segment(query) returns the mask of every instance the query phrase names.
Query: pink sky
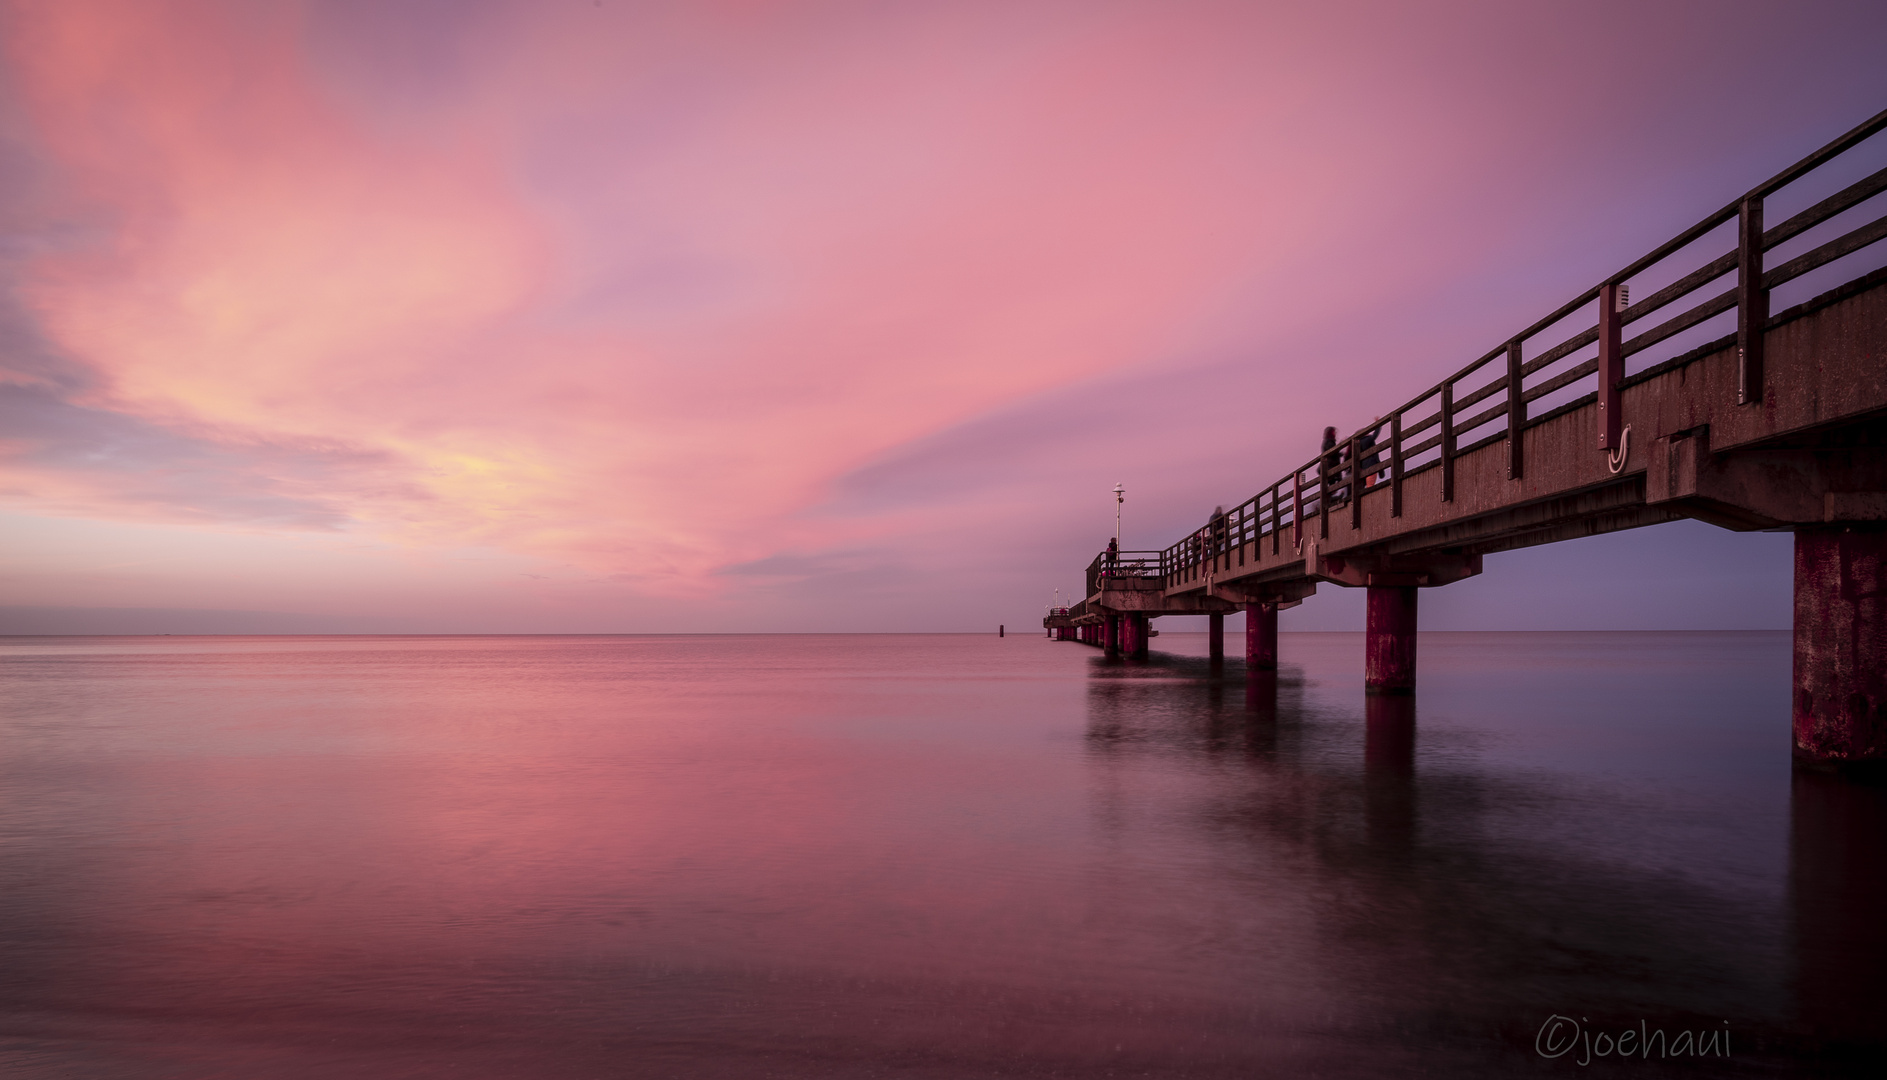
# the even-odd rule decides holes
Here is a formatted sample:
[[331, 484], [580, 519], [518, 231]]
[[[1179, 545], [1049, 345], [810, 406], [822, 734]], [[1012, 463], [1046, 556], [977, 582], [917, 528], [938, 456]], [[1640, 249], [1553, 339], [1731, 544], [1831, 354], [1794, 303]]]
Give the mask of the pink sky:
[[[48, 608], [175, 609], [297, 613], [300, 628], [500, 631], [946, 629], [1028, 624], [1112, 532], [1112, 484], [1129, 486], [1127, 546], [1160, 546], [1309, 457], [1321, 426], [1362, 424], [1754, 183], [1887, 104], [1887, 7], [1859, 4], [813, 4], [80, 2], [6, 3], [0, 114], [0, 601], [23, 631]], [[1692, 583], [1620, 591], [1637, 613], [1588, 615], [1646, 626], [1723, 579], [1771, 572], [1787, 538], [1704, 542], [1702, 565], [1681, 528], [1629, 539]], [[1617, 547], [1524, 558], [1524, 589], [1472, 583], [1462, 625], [1532, 620]]]

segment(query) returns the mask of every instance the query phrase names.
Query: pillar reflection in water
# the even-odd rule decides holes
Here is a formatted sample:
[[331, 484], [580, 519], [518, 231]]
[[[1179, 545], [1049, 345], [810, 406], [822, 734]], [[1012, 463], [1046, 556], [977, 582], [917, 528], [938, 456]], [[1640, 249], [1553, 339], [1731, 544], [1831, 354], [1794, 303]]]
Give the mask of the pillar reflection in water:
[[1409, 778], [1414, 774], [1415, 718], [1415, 698], [1404, 695], [1370, 695], [1365, 698], [1365, 753], [1366, 773], [1371, 777]]
[[1278, 717], [1278, 700], [1279, 678], [1276, 670], [1255, 670], [1248, 672], [1244, 689], [1247, 712], [1254, 721], [1275, 722]]
[[1416, 709], [1413, 695], [1369, 695], [1365, 699], [1365, 818], [1371, 842], [1381, 848], [1407, 853], [1414, 846], [1416, 798], [1414, 759]]
[[1829, 772], [1797, 769], [1792, 779], [1790, 864], [1797, 958], [1796, 999], [1799, 1022], [1827, 1058], [1857, 1060], [1878, 1056], [1887, 1044], [1887, 788], [1863, 784]]

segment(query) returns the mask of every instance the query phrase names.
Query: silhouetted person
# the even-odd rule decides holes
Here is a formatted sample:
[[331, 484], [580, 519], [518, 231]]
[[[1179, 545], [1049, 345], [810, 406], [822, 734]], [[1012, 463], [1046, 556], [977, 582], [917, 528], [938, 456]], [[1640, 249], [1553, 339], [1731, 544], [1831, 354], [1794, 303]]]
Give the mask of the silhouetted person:
[[1340, 501], [1345, 498], [1346, 491], [1338, 485], [1342, 478], [1341, 455], [1337, 448], [1336, 429], [1332, 426], [1327, 426], [1324, 431], [1321, 447], [1322, 454], [1321, 471], [1320, 497], [1326, 495], [1334, 501]]
[[1367, 488], [1375, 486], [1378, 479], [1376, 472], [1380, 465], [1380, 455], [1375, 450], [1379, 428], [1380, 417], [1374, 417], [1370, 428], [1358, 435], [1355, 444], [1360, 457], [1355, 466], [1357, 475], [1362, 478], [1362, 487]]

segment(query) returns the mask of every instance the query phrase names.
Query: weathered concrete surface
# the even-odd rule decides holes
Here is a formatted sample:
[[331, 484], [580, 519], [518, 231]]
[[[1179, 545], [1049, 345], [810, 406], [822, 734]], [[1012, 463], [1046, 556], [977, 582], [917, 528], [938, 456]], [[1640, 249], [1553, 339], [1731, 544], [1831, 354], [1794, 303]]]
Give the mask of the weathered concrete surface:
[[1372, 585], [1367, 588], [1366, 607], [1366, 657], [1365, 692], [1371, 694], [1409, 694], [1414, 692], [1416, 676], [1417, 588], [1413, 585]]
[[1800, 759], [1845, 768], [1880, 769], [1887, 764], [1887, 525], [1867, 524], [1802, 528], [1795, 533], [1794, 679], [1793, 726], [1795, 752]]

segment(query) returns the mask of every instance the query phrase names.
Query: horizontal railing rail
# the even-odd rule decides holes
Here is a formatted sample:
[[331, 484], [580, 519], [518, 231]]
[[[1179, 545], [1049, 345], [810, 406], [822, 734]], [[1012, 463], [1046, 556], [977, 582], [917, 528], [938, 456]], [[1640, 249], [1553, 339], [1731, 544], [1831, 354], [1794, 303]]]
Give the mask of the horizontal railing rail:
[[1164, 576], [1162, 552], [1154, 550], [1118, 551], [1111, 560], [1108, 552], [1104, 551], [1097, 555], [1087, 570], [1087, 595], [1092, 596], [1099, 590], [1101, 580], [1112, 578], [1129, 578], [1140, 579], [1159, 578]]
[[[1617, 453], [1623, 434], [1618, 398], [1628, 359], [1695, 332], [1721, 316], [1736, 312], [1740, 405], [1759, 402], [1763, 392], [1763, 338], [1772, 290], [1887, 239], [1887, 213], [1859, 222], [1836, 220], [1887, 203], [1887, 168], [1881, 168], [1824, 196], [1772, 227], [1764, 228], [1764, 203], [1887, 130], [1885, 110], [1586, 290], [1485, 354], [1311, 459], [1160, 552], [1120, 552], [1116, 570], [1139, 577], [1159, 576], [1170, 588], [1245, 564], [1248, 551], [1281, 554], [1287, 528], [1300, 546], [1308, 529], [1327, 537], [1330, 514], [1347, 512], [1360, 528], [1362, 493], [1386, 487], [1391, 517], [1401, 517], [1407, 477], [1438, 467], [1442, 501], [1454, 501], [1454, 460], [1469, 450], [1506, 440], [1508, 478], [1521, 479], [1526, 467], [1520, 435], [1534, 414], [1583, 402], [1582, 382], [1601, 408], [1598, 449]], [[1656, 279], [1665, 266], [1732, 223], [1736, 231], [1729, 251], [1712, 255], [1630, 304], [1629, 287], [1638, 278]], [[1767, 253], [1804, 237], [1817, 242], [1775, 265], [1766, 265]], [[1570, 320], [1570, 332], [1529, 358], [1529, 347]], [[1089, 594], [1096, 592], [1105, 552], [1089, 567]], [[1625, 327], [1646, 327], [1627, 339]]]

